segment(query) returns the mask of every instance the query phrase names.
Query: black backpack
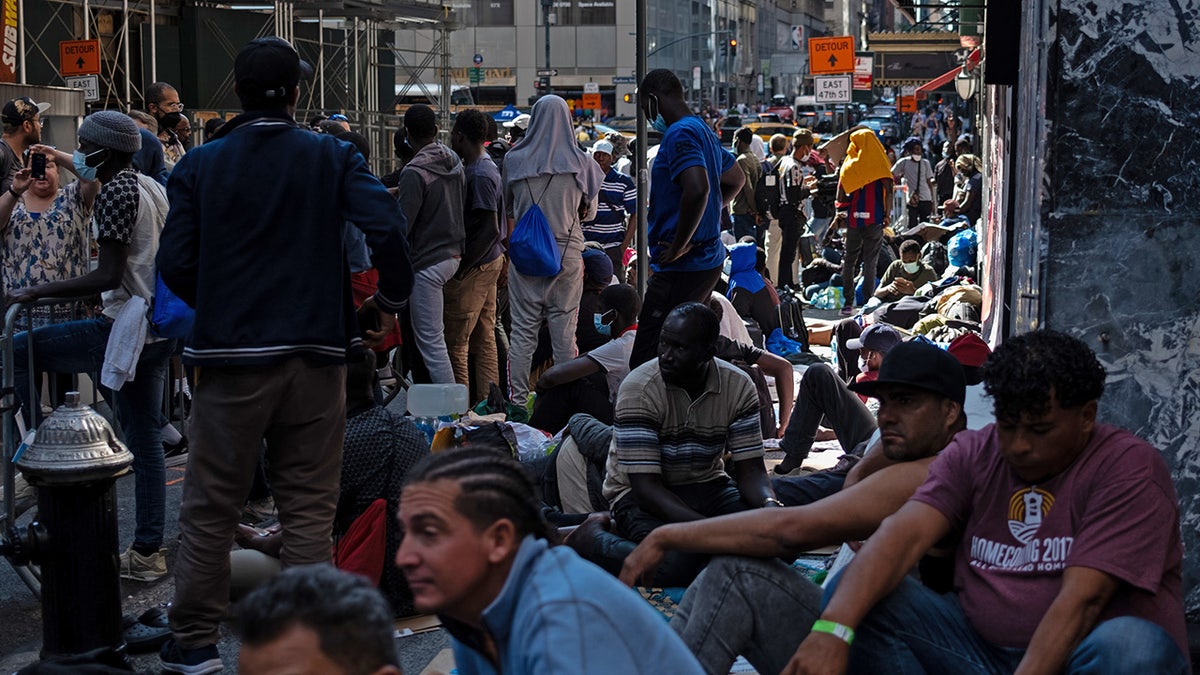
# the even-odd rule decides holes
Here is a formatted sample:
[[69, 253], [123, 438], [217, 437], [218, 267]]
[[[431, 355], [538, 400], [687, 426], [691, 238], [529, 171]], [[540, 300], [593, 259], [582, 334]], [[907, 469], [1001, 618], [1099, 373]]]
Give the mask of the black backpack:
[[754, 187], [755, 193], [756, 211], [760, 214], [770, 214], [774, 217], [778, 217], [777, 210], [780, 204], [780, 179], [772, 164], [764, 160], [761, 167], [762, 171]]
[[778, 308], [780, 328], [784, 336], [800, 343], [805, 351], [810, 351], [809, 347], [808, 330], [803, 315], [803, 306], [804, 302], [799, 291], [789, 288], [777, 289], [780, 300]]

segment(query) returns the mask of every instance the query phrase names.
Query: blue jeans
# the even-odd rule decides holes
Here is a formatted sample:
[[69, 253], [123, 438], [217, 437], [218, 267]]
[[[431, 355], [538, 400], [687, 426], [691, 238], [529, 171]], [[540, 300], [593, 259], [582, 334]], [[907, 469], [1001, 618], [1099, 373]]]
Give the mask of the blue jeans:
[[[923, 673], [970, 674], [1013, 673], [1024, 655], [1024, 649], [1000, 647], [988, 643], [973, 628], [952, 593], [940, 595], [907, 576], [890, 595], [874, 607], [858, 628], [850, 657], [849, 673], [872, 673], [919, 674]], [[1071, 654], [1065, 672], [1074, 675], [1090, 675], [1154, 673], [1164, 675], [1189, 673], [1188, 661], [1166, 631], [1149, 621], [1127, 616], [1100, 622]], [[842, 577], [838, 575], [826, 588], [823, 604], [827, 604]]]
[[[112, 406], [125, 437], [126, 445], [134, 457], [136, 520], [133, 546], [142, 549], [156, 549], [162, 546], [165, 517], [165, 466], [161, 435], [163, 419], [161, 411], [168, 363], [177, 343], [173, 339], [145, 345], [141, 353], [134, 379], [115, 392], [105, 387], [100, 387], [103, 396]], [[96, 374], [101, 371], [111, 325], [107, 319], [97, 318], [52, 325], [33, 330], [35, 370], [63, 373], [90, 373], [98, 381]], [[18, 398], [26, 412], [26, 423], [40, 424], [42, 417], [39, 400], [30, 401], [30, 379], [28, 367], [28, 331], [14, 336], [15, 385]]]

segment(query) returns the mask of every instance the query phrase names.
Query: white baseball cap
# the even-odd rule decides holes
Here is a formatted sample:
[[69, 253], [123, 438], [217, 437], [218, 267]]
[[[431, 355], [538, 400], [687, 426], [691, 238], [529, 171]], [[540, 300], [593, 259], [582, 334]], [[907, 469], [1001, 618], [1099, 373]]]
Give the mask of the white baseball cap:
[[599, 140], [592, 147], [593, 154], [595, 153], [602, 152], [611, 155], [613, 154], [614, 148], [612, 143], [606, 140]]
[[519, 115], [512, 120], [503, 123], [504, 127], [509, 128], [516, 127], [523, 130], [527, 130], [530, 122], [531, 117], [530, 114], [525, 113]]

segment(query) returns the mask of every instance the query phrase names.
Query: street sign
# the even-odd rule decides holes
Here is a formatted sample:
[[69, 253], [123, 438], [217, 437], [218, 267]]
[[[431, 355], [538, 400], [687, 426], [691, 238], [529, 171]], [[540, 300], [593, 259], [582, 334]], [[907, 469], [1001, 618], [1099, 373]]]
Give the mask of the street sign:
[[829, 74], [852, 73], [854, 69], [854, 63], [855, 57], [853, 36], [839, 36], [835, 37], [808, 37], [809, 65], [810, 74]]
[[865, 54], [858, 54], [855, 58], [855, 66], [853, 82], [853, 90], [871, 90], [873, 81], [873, 55], [869, 53]]
[[477, 66], [482, 64], [484, 60], [482, 54], [475, 54], [473, 58], [473, 63]]
[[553, 77], [558, 75], [557, 69], [542, 69], [536, 71], [537, 77]]
[[583, 84], [583, 92], [586, 94], [599, 94], [599, 84], [595, 82], [588, 82]]
[[613, 76], [612, 81], [614, 85], [619, 84], [636, 84], [637, 82], [636, 77], [632, 76]]
[[65, 78], [68, 88], [84, 90], [84, 100], [87, 102], [94, 102], [99, 100], [99, 84], [98, 75], [86, 75], [82, 76], [69, 76]]
[[901, 95], [899, 98], [899, 112], [917, 112], [917, 104], [915, 95]]
[[485, 78], [484, 69], [477, 67], [469, 68], [469, 84], [478, 84], [484, 82]]
[[98, 39], [86, 40], [61, 41], [59, 54], [60, 68], [60, 74], [64, 76], [98, 74], [100, 73], [100, 45]]
[[822, 104], [849, 103], [852, 95], [851, 84], [851, 75], [838, 75], [836, 76], [818, 76], [814, 78], [815, 103]]

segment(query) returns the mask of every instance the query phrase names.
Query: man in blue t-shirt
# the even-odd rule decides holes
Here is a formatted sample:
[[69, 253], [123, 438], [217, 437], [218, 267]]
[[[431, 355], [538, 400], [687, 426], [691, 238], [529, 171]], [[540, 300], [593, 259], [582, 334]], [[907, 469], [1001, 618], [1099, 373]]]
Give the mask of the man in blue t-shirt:
[[684, 99], [682, 85], [672, 71], [657, 68], [646, 75], [639, 88], [641, 109], [653, 127], [664, 136], [651, 169], [651, 190], [648, 220], [648, 247], [653, 275], [648, 281], [630, 366], [634, 368], [656, 357], [662, 324], [670, 311], [684, 302], [707, 302], [719, 276], [727, 253], [719, 237], [722, 206], [730, 203], [745, 181], [745, 174], [737, 167], [734, 156], [722, 147], [716, 134], [698, 117], [694, 116]]

